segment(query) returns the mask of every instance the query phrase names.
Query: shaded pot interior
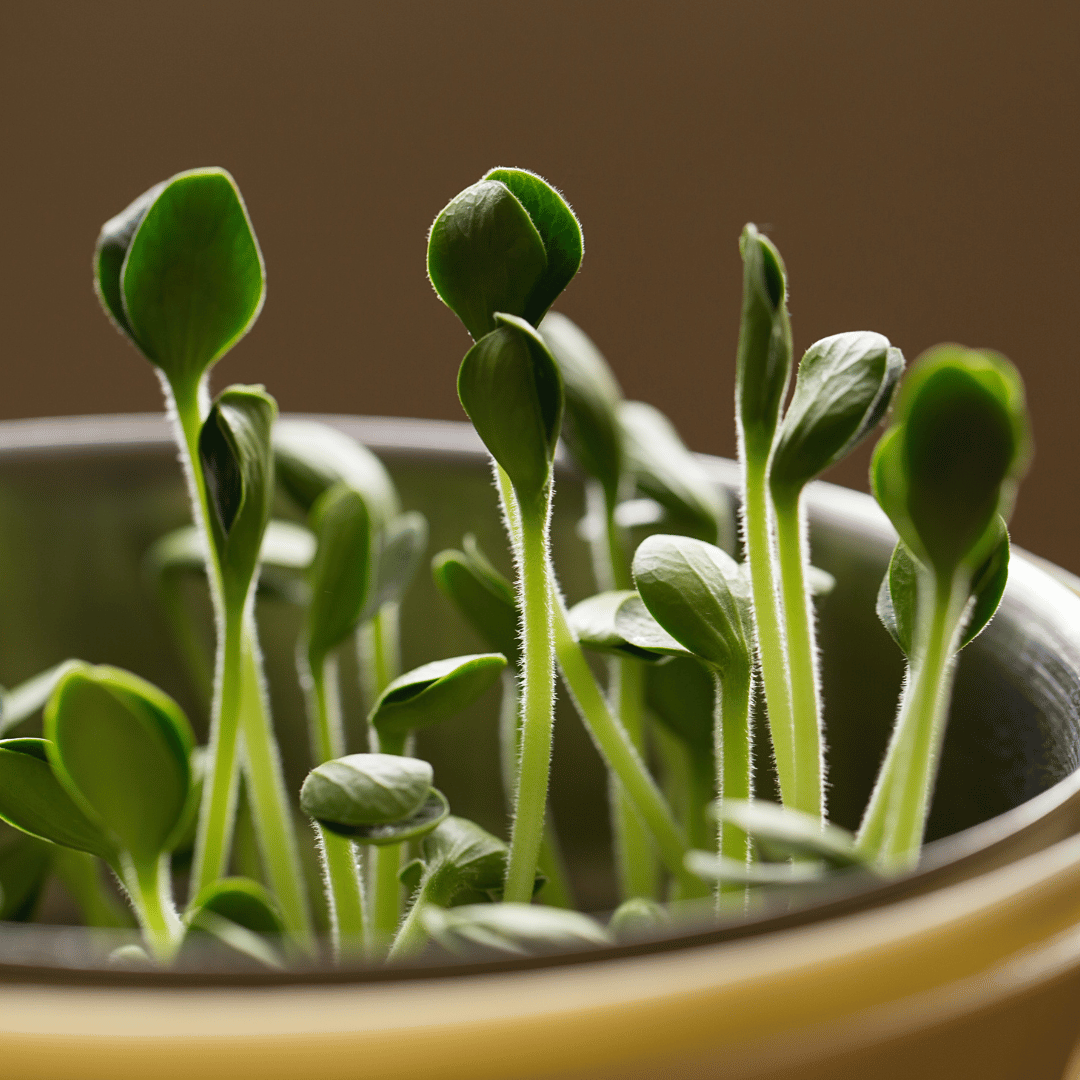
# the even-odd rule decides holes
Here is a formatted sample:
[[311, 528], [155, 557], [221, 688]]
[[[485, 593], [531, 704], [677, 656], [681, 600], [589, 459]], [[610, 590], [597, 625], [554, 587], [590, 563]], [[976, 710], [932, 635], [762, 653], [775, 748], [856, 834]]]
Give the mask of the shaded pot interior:
[[[142, 555], [157, 536], [188, 521], [187, 503], [168, 429], [159, 417], [107, 417], [0, 424], [0, 638], [0, 682], [9, 687], [70, 655], [129, 668], [175, 695], [204, 735], [208, 703], [181, 658], [140, 571]], [[929, 831], [933, 844], [919, 873], [887, 885], [858, 880], [788, 899], [721, 931], [729, 937], [889, 899], [1050, 843], [1077, 827], [1077, 703], [1080, 699], [1080, 657], [1068, 634], [1080, 629], [1080, 601], [1029, 565], [1011, 584], [1003, 608], [986, 632], [962, 654]], [[875, 596], [892, 546], [891, 531], [871, 499], [817, 484], [809, 494], [813, 561], [836, 577], [837, 587], [818, 605], [829, 754], [830, 814], [841, 826], [856, 827], [888, 738], [902, 677], [902, 657], [874, 615]], [[471, 531], [499, 567], [510, 570], [486, 457], [467, 424], [335, 417], [333, 422], [371, 446], [390, 467], [406, 508], [423, 511], [431, 526], [430, 554], [459, 543]], [[580, 907], [597, 912], [616, 906], [605, 770], [564, 694], [557, 711], [551, 802]], [[504, 836], [508, 827], [498, 769], [496, 692], [454, 721], [420, 733], [417, 752], [429, 759], [453, 810]], [[292, 791], [310, 768], [303, 707], [292, 664], [299, 611], [278, 599], [257, 605], [276, 723]], [[404, 667], [484, 648], [421, 571], [402, 611]], [[565, 468], [558, 475], [553, 531], [554, 561], [570, 602], [594, 592], [587, 550], [575, 529], [584, 507], [581, 481]], [[342, 679], [350, 752], [367, 749], [355, 661], [344, 649]], [[758, 731], [758, 794], [774, 790], [766, 734]], [[719, 484], [735, 487], [732, 464], [707, 458]], [[203, 608], [209, 654], [209, 607], [195, 582], [190, 600]], [[53, 897], [54, 918], [65, 919], [64, 905]], [[281, 515], [296, 516], [282, 501]]]

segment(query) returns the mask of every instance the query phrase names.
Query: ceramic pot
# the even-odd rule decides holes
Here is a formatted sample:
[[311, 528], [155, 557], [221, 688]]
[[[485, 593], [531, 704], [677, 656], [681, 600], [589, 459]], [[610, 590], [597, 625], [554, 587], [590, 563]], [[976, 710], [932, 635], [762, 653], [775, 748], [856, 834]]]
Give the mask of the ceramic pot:
[[[953, 1077], [1058, 1079], [1080, 1026], [1080, 721], [1080, 599], [1043, 567], [1016, 552], [1005, 600], [993, 623], [962, 655], [925, 856], [917, 872], [891, 882], [844, 881], [729, 925], [655, 942], [546, 959], [390, 970], [124, 972], [102, 966], [82, 929], [0, 923], [0, 1061], [9, 1080], [174, 1077], [346, 1078], [687, 1077]], [[206, 712], [140, 579], [139, 558], [155, 537], [186, 520], [187, 510], [169, 433], [160, 417], [120, 416], [0, 423], [0, 681], [10, 685], [69, 655], [129, 667], [174, 693], [196, 718]], [[833, 818], [854, 827], [887, 739], [901, 676], [901, 657], [874, 615], [874, 597], [894, 541], [891, 528], [871, 498], [819, 482], [807, 490], [814, 560], [839, 582], [820, 608]], [[490, 552], [503, 550], [487, 459], [468, 425], [440, 422], [326, 417], [379, 452], [393, 472], [406, 506], [429, 516], [433, 553], [473, 531]], [[603, 769], [574, 714], [559, 709], [552, 798], [580, 901], [593, 911], [614, 906]], [[455, 811], [496, 829], [504, 824], [490, 702], [460, 720], [426, 733], [421, 745]], [[277, 727], [294, 787], [306, 770], [306, 738], [290, 664], [297, 614], [268, 602], [258, 613], [269, 664]], [[477, 647], [425, 578], [410, 593], [402, 616], [405, 666]], [[583, 504], [580, 483], [564, 468], [557, 479], [554, 558], [571, 601], [591, 592], [587, 557], [573, 530]], [[718, 484], [734, 486], [733, 464], [706, 458]]]

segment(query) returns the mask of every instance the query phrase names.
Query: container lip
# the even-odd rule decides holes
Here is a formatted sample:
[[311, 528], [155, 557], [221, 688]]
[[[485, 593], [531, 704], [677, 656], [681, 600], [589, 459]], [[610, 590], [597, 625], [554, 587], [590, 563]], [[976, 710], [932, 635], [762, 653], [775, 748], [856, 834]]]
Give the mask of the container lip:
[[[286, 972], [136, 972], [86, 968], [77, 961], [77, 929], [0, 925], [0, 982], [166, 986], [350, 984], [395, 982], [587, 964], [620, 957], [642, 956], [753, 938], [770, 932], [819, 924], [914, 897], [993, 867], [993, 854], [1055, 814], [1065, 819], [1056, 839], [1072, 834], [1080, 814], [1080, 769], [1076, 769], [1043, 793], [992, 819], [927, 845], [918, 870], [884, 882], [857, 871], [837, 876], [837, 881], [795, 904], [796, 910], [780, 914], [768, 912], [747, 921], [661, 939], [570, 954], [436, 967], [290, 970]], [[169, 423], [164, 414], [136, 413], [0, 421], [0, 461], [41, 460], [152, 450], [171, 455], [175, 449]], [[347, 432], [380, 455], [395, 460], [432, 459], [487, 468], [487, 451], [468, 422], [410, 418], [288, 413], [282, 418], [319, 420]], [[1069, 585], [1079, 581], [1045, 560], [1015, 549], [1003, 608], [1015, 609], [1014, 618], [1037, 611], [1054, 613], [1056, 623], [1080, 629], [1080, 598]], [[891, 550], [897, 536], [885, 514], [869, 495], [817, 480], [806, 488], [807, 507], [813, 521], [851, 529]], [[716, 482], [734, 491], [740, 486], [739, 466], [734, 461], [701, 454], [696, 455]], [[14, 936], [39, 939], [40, 948], [29, 948], [21, 962], [8, 952]], [[46, 943], [56, 943], [69, 960], [50, 965], [40, 962]], [[557, 468], [573, 472], [571, 463], [560, 453]]]

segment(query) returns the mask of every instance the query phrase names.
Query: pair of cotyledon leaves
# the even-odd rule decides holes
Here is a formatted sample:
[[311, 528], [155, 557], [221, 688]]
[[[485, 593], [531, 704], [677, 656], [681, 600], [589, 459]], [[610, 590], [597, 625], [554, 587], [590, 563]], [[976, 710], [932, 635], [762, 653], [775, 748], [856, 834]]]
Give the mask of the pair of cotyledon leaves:
[[560, 370], [536, 327], [579, 268], [583, 252], [580, 224], [560, 194], [537, 175], [518, 169], [496, 169], [455, 197], [436, 218], [428, 240], [428, 269], [430, 280], [441, 299], [457, 314], [476, 343], [463, 359], [458, 376], [459, 398], [482, 440], [507, 475], [527, 510], [546, 488], [562, 421], [564, 398]]
[[231, 176], [220, 168], [189, 170], [151, 188], [102, 227], [95, 254], [95, 284], [101, 303], [115, 324], [166, 377], [178, 395], [190, 396], [210, 367], [248, 331], [260, 312], [265, 293], [265, 272], [262, 257], [244, 202]]
[[13, 739], [0, 742], [0, 817], [18, 829], [45, 840], [99, 856], [117, 869], [124, 855], [136, 866], [148, 866], [178, 843], [194, 811], [189, 757], [194, 741], [186, 716], [176, 703], [157, 688], [124, 670], [72, 662], [54, 689], [45, 710], [44, 739]]
[[1019, 482], [1030, 460], [1031, 442], [1022, 381], [1014, 366], [1001, 354], [944, 344], [926, 352], [913, 367], [898, 397], [892, 424], [877, 445], [871, 467], [873, 491], [914, 560], [942, 579], [948, 579], [963, 563], [973, 574], [1002, 542], [1002, 523], [1008, 521]]

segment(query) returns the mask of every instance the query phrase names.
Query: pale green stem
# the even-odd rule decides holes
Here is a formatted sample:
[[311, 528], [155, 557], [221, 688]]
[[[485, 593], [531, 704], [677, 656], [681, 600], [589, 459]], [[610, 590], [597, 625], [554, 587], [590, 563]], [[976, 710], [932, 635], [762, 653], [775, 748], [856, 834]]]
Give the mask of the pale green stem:
[[374, 957], [384, 956], [394, 936], [401, 918], [402, 888], [399, 876], [401, 869], [404, 844], [392, 844], [375, 847], [373, 851], [374, 859], [373, 873], [374, 883], [371, 923], [370, 946], [369, 952]]
[[436, 865], [425, 872], [406, 917], [401, 924], [390, 948], [387, 959], [392, 962], [415, 954], [426, 944], [428, 936], [421, 919], [422, 909], [427, 905], [445, 906], [453, 898], [447, 891], [443, 881], [442, 866]]
[[755, 620], [757, 631], [757, 650], [764, 686], [768, 717], [782, 802], [798, 810], [794, 731], [785, 647], [778, 615], [767, 497], [767, 460], [744, 454], [744, 498], [742, 507], [746, 556], [749, 567]]
[[773, 492], [791, 691], [797, 808], [817, 816], [825, 816], [824, 771], [824, 743], [812, 598], [806, 583], [806, 567], [810, 564], [801, 511], [801, 491], [779, 497]]
[[184, 937], [184, 927], [172, 901], [169, 856], [165, 854], [138, 867], [123, 856], [123, 873], [119, 874], [131, 901], [149, 952], [158, 962], [169, 963], [175, 956]]
[[315, 763], [319, 764], [344, 756], [345, 752], [344, 730], [337, 684], [338, 669], [336, 658], [333, 654], [322, 656], [310, 656], [303, 646], [297, 653], [297, 661], [308, 702], [312, 756]]
[[286, 930], [308, 954], [315, 955], [315, 938], [301, 864], [294, 818], [290, 807], [278, 745], [273, 733], [253, 618], [247, 624], [243, 641], [241, 710], [246, 788], [251, 807], [254, 828], [268, 882], [277, 901]]
[[[748, 667], [745, 671], [734, 670], [723, 676], [716, 672], [716, 684], [714, 738], [718, 784], [718, 802], [721, 806], [725, 799], [749, 800], [753, 793], [752, 732], [750, 717], [751, 672]], [[730, 823], [722, 823], [718, 831], [719, 852], [722, 856], [746, 863], [750, 861], [751, 853], [749, 838], [745, 831]]]
[[884, 867], [899, 870], [913, 867], [918, 861], [944, 736], [950, 698], [955, 657], [969, 597], [970, 575], [961, 568], [949, 577], [935, 578], [926, 572], [919, 575], [916, 638], [908, 678], [888, 751], [860, 828], [858, 843], [862, 850], [875, 856]]
[[[370, 712], [381, 693], [401, 672], [399, 629], [399, 602], [392, 601], [383, 605], [373, 617], [358, 627], [355, 635], [360, 686], [365, 707]], [[377, 750], [378, 735], [371, 729], [369, 735], [369, 745], [373, 753]]]
[[527, 903], [531, 900], [545, 822], [553, 733], [555, 667], [552, 640], [552, 611], [547, 538], [550, 488], [531, 504], [518, 504], [520, 515], [519, 592], [522, 643], [521, 748], [514, 817], [512, 825], [504, 897], [505, 901]]
[[364, 956], [364, 938], [365, 926], [362, 882], [352, 841], [316, 825], [319, 854], [322, 865], [330, 918], [331, 940], [336, 961]]

